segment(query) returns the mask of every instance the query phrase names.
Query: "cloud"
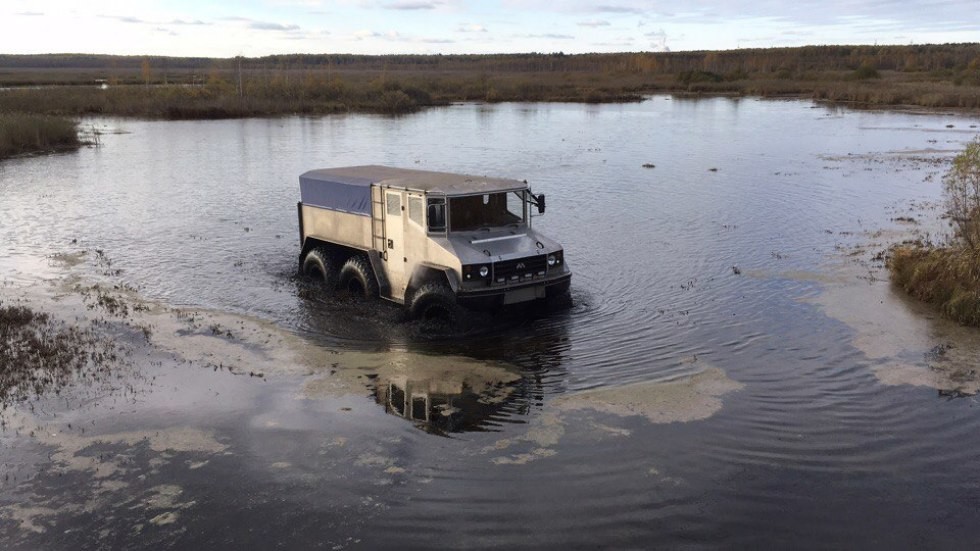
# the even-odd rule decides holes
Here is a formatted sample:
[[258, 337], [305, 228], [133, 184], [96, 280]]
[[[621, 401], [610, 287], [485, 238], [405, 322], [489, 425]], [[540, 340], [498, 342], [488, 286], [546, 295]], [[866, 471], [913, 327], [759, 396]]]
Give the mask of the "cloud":
[[124, 23], [137, 24], [146, 24], [150, 22], [135, 17], [127, 16], [123, 16], [105, 15], [99, 15], [99, 17], [107, 19], [113, 19]]
[[294, 32], [300, 30], [300, 26], [295, 24], [283, 24], [274, 22], [254, 20], [250, 18], [235, 16], [221, 18], [222, 21], [245, 23], [247, 27], [254, 30], [267, 31]]
[[[188, 26], [206, 26], [212, 24], [199, 20], [185, 20], [177, 18], [167, 21], [157, 21], [147, 20], [131, 16], [119, 16], [102, 14], [98, 16], [107, 19], [112, 19], [123, 23], [132, 24], [156, 25], [158, 30], [163, 26], [169, 25]], [[241, 18], [229, 18], [240, 20], [248, 20]]]
[[391, 42], [417, 44], [452, 44], [457, 42], [449, 38], [431, 37], [421, 37], [403, 34], [393, 30], [383, 32], [367, 30], [360, 30], [352, 33], [351, 38], [356, 41], [361, 41], [369, 39], [376, 39]]
[[372, 38], [380, 36], [380, 34], [373, 31], [363, 30], [359, 30], [353, 32], [351, 36], [354, 40], [363, 40], [367, 38]]
[[319, 0], [265, 0], [270, 4], [275, 6], [292, 7], [290, 6], [309, 7], [318, 7], [323, 3]]
[[404, 41], [408, 39], [396, 31], [388, 31], [384, 32], [365, 30], [358, 31], [355, 31], [352, 35], [354, 39], [360, 41], [369, 38], [376, 38], [391, 41]]
[[13, 15], [20, 16], [43, 16], [44, 14], [45, 13], [37, 12], [17, 12]]
[[158, 32], [166, 34], [170, 36], [178, 36], [178, 34], [172, 30], [161, 27], [157, 27], [154, 29], [157, 33]]
[[652, 39], [650, 49], [656, 52], [669, 52], [670, 49], [667, 44], [667, 35], [663, 28], [645, 33], [644, 36]]
[[593, 8], [593, 11], [601, 13], [617, 13], [640, 14], [644, 13], [642, 9], [635, 7], [616, 5], [600, 5]]
[[541, 38], [559, 40], [574, 40], [575, 36], [571, 35], [550, 33], [543, 34], [526, 34], [521, 36], [525, 38]]
[[296, 31], [300, 29], [299, 25], [292, 24], [286, 25], [274, 22], [254, 21], [250, 21], [248, 27], [255, 30], [272, 31]]
[[487, 28], [482, 25], [476, 24], [461, 24], [456, 30], [456, 32], [465, 33], [483, 33], [488, 32]]
[[582, 21], [577, 23], [578, 26], [595, 28], [599, 27], [610, 26], [610, 22], [603, 20], [588, 20], [586, 21]]
[[592, 45], [597, 46], [609, 47], [628, 48], [632, 46], [635, 41], [631, 38], [627, 38], [619, 41], [605, 42], [593, 42]]
[[389, 2], [382, 5], [383, 8], [393, 10], [432, 10], [437, 8], [440, 6], [440, 2], [434, 1], [423, 1], [401, 0], [393, 2]]
[[174, 19], [166, 23], [172, 25], [183, 25], [198, 26], [196, 25], [204, 26], [211, 25], [211, 23], [206, 22], [199, 20], [187, 21], [180, 19]]

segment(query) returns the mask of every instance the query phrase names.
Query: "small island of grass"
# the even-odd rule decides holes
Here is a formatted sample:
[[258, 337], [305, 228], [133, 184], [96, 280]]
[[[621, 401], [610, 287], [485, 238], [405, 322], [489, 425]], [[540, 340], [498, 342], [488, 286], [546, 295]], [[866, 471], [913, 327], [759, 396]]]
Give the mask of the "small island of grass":
[[21, 155], [50, 152], [76, 148], [82, 145], [77, 133], [78, 122], [63, 117], [39, 114], [21, 113], [0, 113], [0, 159]]
[[914, 297], [936, 306], [944, 316], [964, 325], [980, 326], [980, 137], [973, 140], [954, 160], [951, 168], [944, 177], [944, 190], [948, 213], [955, 231], [954, 239], [943, 246], [934, 246], [925, 244], [903, 245], [893, 248], [888, 265], [892, 282]]

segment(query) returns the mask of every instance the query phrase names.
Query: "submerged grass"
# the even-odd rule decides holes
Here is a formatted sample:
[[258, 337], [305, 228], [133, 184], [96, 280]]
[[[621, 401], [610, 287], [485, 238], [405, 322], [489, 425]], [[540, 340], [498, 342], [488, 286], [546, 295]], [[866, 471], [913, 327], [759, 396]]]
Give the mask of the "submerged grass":
[[35, 153], [66, 149], [81, 146], [77, 130], [77, 122], [63, 117], [39, 114], [23, 113], [0, 113], [0, 159], [22, 154]]
[[118, 349], [111, 340], [97, 335], [91, 330], [86, 330], [56, 322], [48, 314], [36, 311], [26, 306], [5, 305], [0, 302], [0, 408], [12, 402], [22, 401], [52, 389], [56, 391], [67, 383], [80, 378], [95, 379], [108, 376], [109, 369], [118, 359]]
[[914, 297], [935, 306], [944, 316], [964, 325], [980, 326], [980, 250], [967, 247], [930, 247], [922, 245], [903, 245], [893, 249], [889, 264], [892, 282]]

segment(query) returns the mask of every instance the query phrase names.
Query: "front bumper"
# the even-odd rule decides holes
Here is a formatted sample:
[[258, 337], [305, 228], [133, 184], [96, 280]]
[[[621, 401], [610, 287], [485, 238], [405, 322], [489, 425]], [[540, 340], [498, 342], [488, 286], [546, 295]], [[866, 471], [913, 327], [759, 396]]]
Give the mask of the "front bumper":
[[533, 280], [504, 286], [489, 286], [472, 287], [460, 286], [457, 292], [457, 299], [460, 304], [471, 308], [494, 307], [556, 297], [569, 293], [572, 272], [567, 272], [550, 278]]

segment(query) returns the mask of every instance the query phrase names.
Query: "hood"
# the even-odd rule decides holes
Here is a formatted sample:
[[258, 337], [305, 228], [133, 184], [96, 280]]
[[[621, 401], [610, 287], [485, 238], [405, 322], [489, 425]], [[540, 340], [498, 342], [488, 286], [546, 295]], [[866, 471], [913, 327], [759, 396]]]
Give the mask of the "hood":
[[548, 254], [561, 249], [561, 245], [529, 228], [451, 233], [448, 240], [462, 264], [477, 264], [491, 262], [495, 262], [541, 254]]

